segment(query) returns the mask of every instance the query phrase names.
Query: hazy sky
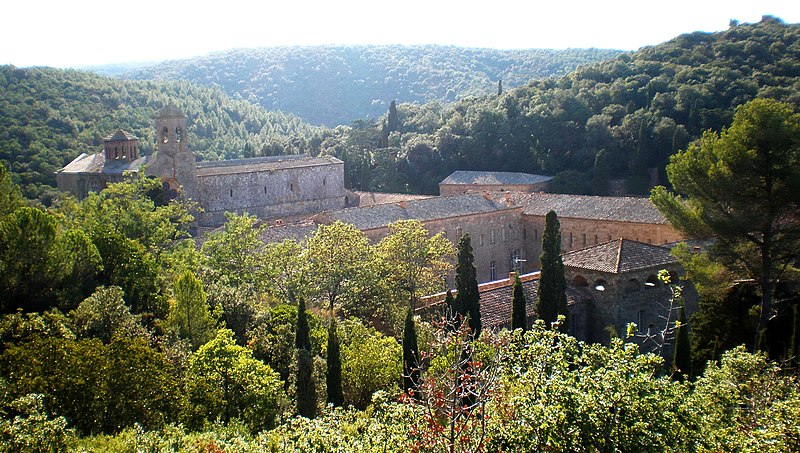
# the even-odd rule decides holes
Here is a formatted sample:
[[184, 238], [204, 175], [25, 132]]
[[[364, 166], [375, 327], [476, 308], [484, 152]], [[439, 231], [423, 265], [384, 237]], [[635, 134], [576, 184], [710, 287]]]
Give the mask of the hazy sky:
[[774, 15], [789, 23], [800, 23], [800, 0], [669, 0], [665, 1], [629, 0], [584, 1], [564, 0], [481, 1], [475, 0], [334, 0], [322, 1], [300, 0], [216, 0], [212, 1], [154, 0], [11, 0], [0, 7], [0, 63], [21, 66], [41, 65], [62, 67], [189, 57], [237, 47], [332, 44], [437, 44], [508, 49], [513, 48], [612, 48], [630, 50], [662, 42], [686, 32], [725, 30], [731, 18], [744, 22], [756, 22], [764, 15]]

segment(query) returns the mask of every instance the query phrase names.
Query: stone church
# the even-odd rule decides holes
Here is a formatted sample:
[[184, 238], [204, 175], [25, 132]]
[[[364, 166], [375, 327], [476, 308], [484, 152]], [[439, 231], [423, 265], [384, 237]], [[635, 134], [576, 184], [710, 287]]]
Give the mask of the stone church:
[[157, 143], [154, 156], [138, 157], [138, 138], [122, 130], [104, 139], [104, 152], [95, 154], [83, 153], [58, 172], [56, 178], [59, 190], [72, 193], [80, 198], [103, 189], [109, 183], [122, 180], [125, 172], [137, 172], [143, 169], [148, 176], [158, 177], [163, 183], [166, 190], [177, 191], [180, 186], [188, 198], [199, 204], [201, 211], [195, 215], [199, 226], [219, 226], [225, 222], [225, 212], [249, 213], [261, 218], [282, 218], [289, 220], [305, 215], [327, 210], [339, 209], [345, 207], [344, 169], [343, 162], [331, 156], [313, 157], [306, 155], [266, 157], [221, 161], [198, 162], [187, 141], [185, 115], [173, 105], [167, 105], [155, 119]]

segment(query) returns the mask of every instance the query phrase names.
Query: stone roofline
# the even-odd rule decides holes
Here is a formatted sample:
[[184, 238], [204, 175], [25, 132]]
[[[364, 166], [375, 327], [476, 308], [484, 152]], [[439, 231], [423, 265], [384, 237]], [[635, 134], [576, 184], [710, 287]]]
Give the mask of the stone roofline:
[[[649, 269], [661, 268], [665, 265], [663, 263], [647, 266], [643, 266], [634, 270], [622, 272], [620, 271], [620, 267], [624, 242], [639, 244], [647, 247], [664, 249], [666, 251], [670, 250], [669, 248], [630, 239], [619, 238], [568, 252], [562, 253], [562, 260], [570, 255], [575, 254], [603, 246], [613, 243], [618, 243], [617, 250], [616, 249], [617, 254], [613, 274], [637, 273]], [[565, 263], [564, 266], [573, 269], [591, 271], [597, 271], [597, 269], [581, 266], [569, 265]]]
[[[479, 294], [506, 287], [510, 287], [514, 285], [514, 280], [517, 274], [516, 272], [510, 272], [508, 278], [493, 281], [484, 283], [478, 285], [478, 292]], [[421, 311], [443, 303], [446, 297], [446, 291], [426, 296], [420, 298], [418, 307], [414, 311]], [[519, 276], [522, 283], [540, 279], [540, 271], [530, 273]], [[456, 289], [451, 290], [454, 297], [458, 294]]]
[[[290, 160], [284, 160], [272, 162], [246, 162], [246, 159], [241, 159], [238, 164], [204, 165], [198, 165], [195, 176], [198, 178], [217, 176], [221, 174], [235, 174], [258, 173], [266, 171], [274, 171], [291, 168], [319, 167], [337, 165], [342, 165], [342, 161], [335, 158], [331, 159], [315, 157], [308, 157], [307, 160], [302, 159]], [[276, 164], [287, 164], [287, 167], [277, 166], [271, 169], [266, 169], [257, 165], [268, 164], [271, 163]], [[250, 164], [254, 166], [251, 168], [238, 168], [237, 165], [248, 165]], [[223, 163], [229, 161], [219, 161]], [[225, 171], [227, 169], [232, 171]]]
[[[494, 215], [500, 212], [508, 212], [521, 209], [521, 207], [515, 206], [511, 206], [509, 207], [505, 207], [492, 211], [473, 213], [443, 217], [437, 217], [432, 219], [420, 220], [424, 225], [425, 222], [444, 221], [455, 219], [464, 218], [464, 217], [475, 218]], [[375, 231], [387, 228], [389, 224], [384, 225], [372, 228], [366, 228], [360, 231], [366, 232]], [[405, 201], [393, 203], [403, 208], [404, 208], [403, 204], [408, 203]], [[434, 234], [437, 232], [429, 231], [429, 233]], [[347, 208], [350, 209], [359, 209], [357, 208]], [[406, 219], [397, 219], [401, 221]], [[391, 202], [386, 204], [392, 204]], [[379, 204], [374, 206], [380, 206]]]

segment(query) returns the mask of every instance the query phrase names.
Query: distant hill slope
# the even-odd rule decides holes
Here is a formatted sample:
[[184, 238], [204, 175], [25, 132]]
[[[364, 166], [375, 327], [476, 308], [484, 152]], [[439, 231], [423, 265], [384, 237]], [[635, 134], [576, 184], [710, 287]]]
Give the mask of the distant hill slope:
[[430, 45], [426, 46], [342, 46], [286, 47], [232, 50], [191, 59], [164, 62], [151, 67], [129, 72], [122, 76], [134, 79], [184, 79], [198, 84], [218, 86], [228, 94], [259, 104], [271, 111], [276, 110], [294, 114], [312, 124], [348, 125], [357, 120], [374, 118], [385, 112], [391, 101], [414, 103], [438, 102], [447, 103], [470, 96], [496, 93], [499, 80], [507, 88], [524, 85], [532, 80], [555, 75], [563, 75], [583, 64], [613, 58], [621, 51], [590, 49], [547, 50], [540, 49], [512, 50], [480, 49]]
[[623, 191], [645, 195], [653, 183], [667, 183], [664, 170], [670, 156], [709, 129], [718, 130], [730, 124], [735, 107], [757, 97], [771, 97], [800, 107], [800, 26], [767, 17], [755, 24], [738, 24], [722, 32], [684, 34], [665, 43], [582, 67], [563, 77], [533, 81], [527, 86], [477, 99], [466, 99], [443, 108], [433, 105], [399, 105], [397, 119], [381, 118], [377, 126], [358, 125], [338, 142], [332, 138], [323, 143], [323, 149], [351, 161], [348, 177], [355, 189], [436, 193], [436, 183], [455, 170], [516, 171], [556, 175], [552, 188], [562, 192], [605, 194]]
[[196, 86], [185, 82], [163, 82], [125, 81], [81, 71], [40, 68], [22, 69], [11, 66], [0, 66], [0, 162], [11, 171], [16, 182], [20, 184], [27, 197], [45, 200], [52, 194], [55, 183], [54, 172], [83, 152], [98, 152], [102, 144], [102, 138], [121, 128], [138, 135], [143, 154], [150, 154], [155, 141], [152, 123], [155, 113], [167, 103], [174, 103], [187, 114], [188, 134], [191, 148], [204, 160], [308, 152], [318, 145], [326, 131], [322, 128], [310, 126], [294, 116], [276, 112], [267, 112], [260, 107], [243, 101], [233, 101], [218, 88]]

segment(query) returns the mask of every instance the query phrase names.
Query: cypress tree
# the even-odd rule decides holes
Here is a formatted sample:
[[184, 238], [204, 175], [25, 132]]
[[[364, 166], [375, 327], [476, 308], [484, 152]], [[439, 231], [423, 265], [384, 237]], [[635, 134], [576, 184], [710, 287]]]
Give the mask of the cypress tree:
[[327, 397], [327, 402], [336, 407], [342, 406], [344, 402], [342, 383], [342, 368], [338, 336], [336, 319], [332, 317], [328, 332], [327, 368], [326, 373]]
[[[559, 314], [567, 315], [566, 285], [563, 262], [561, 255], [561, 242], [560, 225], [556, 213], [552, 210], [546, 214], [546, 223], [542, 238], [542, 252], [540, 256], [540, 280], [536, 307], [538, 317], [543, 320], [549, 329], [557, 319]], [[567, 322], [560, 326], [560, 330], [567, 331]]]
[[482, 326], [480, 315], [480, 296], [478, 290], [476, 271], [474, 264], [473, 250], [471, 244], [471, 239], [468, 234], [464, 234], [460, 239], [458, 245], [458, 259], [455, 276], [457, 293], [455, 300], [455, 304], [460, 314], [468, 319], [470, 329], [474, 338], [479, 338]]
[[513, 286], [512, 303], [512, 311], [511, 330], [522, 329], [524, 332], [527, 328], [527, 323], [526, 300], [519, 275], [516, 275], [515, 281]]
[[307, 418], [313, 419], [316, 415], [316, 402], [317, 396], [315, 383], [313, 379], [313, 360], [310, 351], [311, 347], [308, 322], [303, 297], [299, 301], [296, 330], [296, 344], [297, 372], [295, 385], [297, 410], [298, 414]]
[[498, 96], [502, 95], [503, 92], [502, 79], [499, 79], [497, 89], [497, 94]]
[[446, 293], [444, 308], [445, 307], [444, 319], [445, 317], [445, 329], [448, 331], [453, 331], [457, 321], [457, 317], [462, 311], [456, 305], [456, 301], [452, 293], [452, 291], [448, 289]]
[[673, 377], [677, 380], [682, 381], [691, 375], [691, 353], [689, 335], [689, 328], [687, 321], [683, 304], [680, 304], [678, 319], [679, 323], [675, 346], [673, 360]]
[[399, 120], [396, 103], [393, 99], [390, 104], [387, 119], [387, 132], [394, 132], [399, 130]]
[[308, 321], [304, 299], [300, 296], [298, 303], [298, 308], [296, 328], [296, 340], [295, 345], [297, 349], [304, 349], [310, 351], [311, 347]]
[[405, 321], [403, 336], [403, 374], [404, 392], [411, 394], [416, 391], [420, 376], [420, 369], [417, 337], [413, 315], [413, 311], [410, 307]]
[[790, 363], [794, 368], [798, 368], [800, 363], [800, 357], [797, 356], [800, 354], [800, 304], [796, 304], [792, 306], [793, 313], [792, 332], [789, 348], [789, 355]]

